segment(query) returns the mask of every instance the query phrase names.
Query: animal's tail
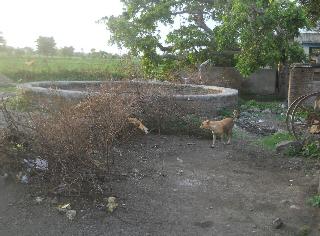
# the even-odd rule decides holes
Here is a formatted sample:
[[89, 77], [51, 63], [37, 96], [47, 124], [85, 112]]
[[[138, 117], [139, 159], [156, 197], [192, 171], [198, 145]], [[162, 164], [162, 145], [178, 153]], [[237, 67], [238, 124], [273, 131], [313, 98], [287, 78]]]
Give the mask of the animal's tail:
[[233, 117], [231, 117], [235, 120], [239, 118], [240, 116], [240, 112], [238, 110], [234, 110], [233, 113]]

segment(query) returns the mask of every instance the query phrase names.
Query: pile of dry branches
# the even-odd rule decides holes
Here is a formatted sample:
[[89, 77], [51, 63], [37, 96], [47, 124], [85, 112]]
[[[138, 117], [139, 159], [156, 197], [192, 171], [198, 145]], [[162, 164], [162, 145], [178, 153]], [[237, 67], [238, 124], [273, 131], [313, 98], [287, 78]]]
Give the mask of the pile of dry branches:
[[[125, 141], [134, 134], [137, 134], [136, 120], [129, 119], [134, 117], [142, 121], [148, 127], [160, 133], [166, 121], [181, 119], [179, 107], [175, 102], [172, 95], [167, 90], [160, 86], [143, 88], [125, 83], [114, 87], [106, 86], [102, 87], [98, 93], [93, 94], [77, 104], [58, 101], [59, 105], [57, 110], [57, 103], [52, 102], [44, 109], [38, 109], [23, 113], [10, 110], [4, 101], [2, 108], [8, 125], [6, 139], [1, 139], [7, 141], [12, 150], [16, 150], [11, 159], [29, 169], [28, 175], [35, 175], [33, 179], [47, 187], [49, 191], [69, 195], [96, 194], [102, 194], [110, 188], [109, 184], [117, 162], [114, 158], [114, 146]], [[37, 161], [45, 165], [39, 168]], [[11, 155], [12, 152], [5, 151]]]
[[36, 165], [33, 169], [53, 192], [63, 192], [66, 194], [99, 193], [103, 193], [106, 180], [110, 175], [111, 171], [110, 169], [111, 165], [110, 154], [114, 142], [122, 140], [129, 137], [133, 132], [132, 125], [128, 122], [128, 118], [134, 114], [138, 109], [138, 98], [133, 94], [122, 95], [123, 86], [116, 89], [107, 89], [102, 88], [99, 95], [93, 95], [76, 105], [72, 104], [65, 104], [58, 109], [60, 110], [46, 108], [46, 112], [33, 111], [21, 114], [9, 110], [4, 103], [2, 110], [5, 115], [7, 122], [10, 136], [15, 136], [9, 140], [12, 147], [21, 147], [23, 152], [20, 158], [15, 157], [17, 161], [21, 162], [34, 163], [35, 159], [45, 160], [47, 164], [46, 170], [38, 170]]

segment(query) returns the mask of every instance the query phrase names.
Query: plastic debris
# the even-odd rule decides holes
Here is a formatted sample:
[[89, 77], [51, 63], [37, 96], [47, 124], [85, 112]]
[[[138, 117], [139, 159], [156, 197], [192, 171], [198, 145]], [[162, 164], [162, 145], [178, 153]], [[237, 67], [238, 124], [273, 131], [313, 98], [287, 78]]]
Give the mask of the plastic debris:
[[107, 200], [107, 211], [111, 213], [118, 207], [118, 203], [116, 202], [116, 198], [114, 197], [109, 197], [105, 200]]
[[34, 162], [35, 164], [36, 169], [43, 170], [47, 170], [48, 168], [48, 161], [43, 159], [37, 158], [36, 158]]
[[71, 205], [69, 202], [68, 204], [60, 205], [60, 208], [63, 209], [71, 209]]
[[68, 204], [59, 205], [57, 208], [58, 211], [62, 213], [65, 213], [69, 210], [71, 210], [71, 206], [70, 203], [66, 203]]
[[36, 197], [35, 199], [36, 203], [40, 203], [45, 199], [42, 197]]

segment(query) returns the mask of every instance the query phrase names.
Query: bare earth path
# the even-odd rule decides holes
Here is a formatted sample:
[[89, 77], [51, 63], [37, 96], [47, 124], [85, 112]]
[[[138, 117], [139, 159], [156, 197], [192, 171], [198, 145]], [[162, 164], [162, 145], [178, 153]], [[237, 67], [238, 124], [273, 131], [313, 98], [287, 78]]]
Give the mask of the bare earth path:
[[[309, 207], [306, 203], [306, 198], [312, 193], [314, 177], [312, 173], [299, 166], [292, 160], [285, 158], [275, 157], [274, 154], [256, 150], [248, 145], [248, 141], [238, 138], [232, 145], [224, 146], [220, 142], [215, 150], [210, 148], [210, 141], [191, 137], [163, 136], [149, 135], [129, 144], [129, 149], [122, 149], [122, 155], [126, 157], [129, 164], [131, 159], [138, 160], [138, 163], [132, 162], [132, 172], [115, 181], [113, 191], [120, 203], [118, 209], [111, 214], [100, 210], [94, 205], [76, 208], [78, 214], [73, 222], [69, 221], [65, 216], [58, 213], [48, 199], [39, 204], [35, 203], [33, 196], [25, 190], [24, 186], [13, 183], [6, 183], [0, 179], [0, 236], [71, 235], [197, 235], [201, 236], [212, 235], [217, 236], [276, 235], [299, 235], [302, 229], [311, 230], [310, 235], [319, 235], [317, 220], [318, 209]], [[280, 229], [272, 229], [272, 220], [279, 217], [283, 220], [284, 226]]]

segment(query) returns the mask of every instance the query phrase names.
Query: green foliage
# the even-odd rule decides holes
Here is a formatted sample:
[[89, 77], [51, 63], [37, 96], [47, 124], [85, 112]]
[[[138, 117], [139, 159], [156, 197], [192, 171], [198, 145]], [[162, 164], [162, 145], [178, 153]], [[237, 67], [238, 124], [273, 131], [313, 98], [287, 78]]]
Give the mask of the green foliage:
[[294, 140], [294, 137], [288, 133], [286, 132], [278, 132], [269, 136], [262, 138], [260, 142], [263, 146], [269, 149], [275, 149], [276, 145], [281, 142], [284, 141], [290, 140]]
[[313, 24], [313, 26], [316, 26], [317, 22], [320, 18], [320, 10], [319, 12], [320, 6], [320, 1], [318, 0], [299, 0], [299, 2], [305, 10], [309, 19], [310, 19]]
[[309, 26], [305, 13], [301, 7], [297, 5], [295, 1], [285, 0], [281, 1], [257, 0], [259, 1], [249, 0], [233, 0], [231, 11], [224, 14], [222, 18], [223, 24], [217, 30], [217, 39], [220, 50], [226, 48], [230, 45], [238, 45], [240, 50], [236, 57], [238, 70], [244, 75], [249, 75], [261, 67], [270, 66], [274, 66], [280, 63], [284, 64], [294, 62], [301, 62], [305, 57], [302, 48], [292, 40], [299, 34], [299, 29]]
[[30, 99], [26, 96], [25, 95], [22, 91], [18, 91], [17, 95], [9, 98], [6, 102], [6, 105], [9, 109], [19, 111], [23, 111], [21, 112], [27, 111], [29, 110], [31, 103]]
[[298, 235], [299, 236], [306, 236], [310, 235], [311, 231], [311, 228], [307, 225], [302, 226], [299, 230]]
[[[288, 0], [279, 1], [259, 0], [210, 1], [162, 0], [122, 0], [124, 5], [123, 12], [120, 16], [106, 17], [102, 19], [112, 33], [111, 42], [121, 47], [128, 48], [133, 55], [142, 57], [142, 63], [144, 71], [148, 76], [157, 77], [166, 77], [172, 70], [172, 65], [176, 66], [174, 72], [189, 66], [195, 66], [209, 59], [216, 65], [232, 66], [236, 63], [237, 68], [244, 75], [248, 75], [260, 68], [266, 66], [274, 66], [281, 63], [301, 62], [306, 58], [300, 45], [293, 40], [299, 33], [299, 29], [310, 26], [305, 9], [294, 1]], [[235, 57], [234, 52], [238, 52]]]
[[[123, 13], [119, 16], [106, 17], [101, 20], [106, 23], [107, 27], [112, 33], [111, 42], [121, 47], [128, 48], [133, 55], [141, 55], [144, 72], [151, 76], [163, 75], [172, 70], [172, 65], [175, 65], [175, 70], [186, 66], [195, 65], [209, 59], [217, 60], [216, 51], [217, 51], [214, 34], [214, 22], [219, 20], [219, 16], [230, 6], [228, 1], [224, 1], [220, 0], [216, 1], [174, 0], [122, 0], [124, 7]], [[224, 55], [219, 55], [221, 59]]]
[[240, 103], [241, 105], [241, 109], [247, 110], [249, 109], [256, 108], [260, 110], [270, 109], [271, 111], [276, 112], [280, 110], [282, 110], [281, 105], [281, 103], [277, 102], [259, 102], [255, 100], [250, 100], [246, 101], [242, 100]]
[[56, 44], [54, 38], [52, 37], [48, 37], [38, 36], [40, 37], [36, 40], [38, 53], [42, 55], [48, 56], [50, 55], [54, 55], [56, 51], [56, 47], [55, 49]]
[[320, 207], [320, 196], [318, 195], [314, 195], [316, 196], [311, 197], [307, 202], [314, 207]]
[[287, 153], [285, 153], [289, 156], [299, 156], [301, 157], [319, 159], [320, 157], [320, 145], [319, 141], [311, 141], [313, 142], [308, 142], [303, 145], [301, 149], [297, 150], [293, 149], [289, 149]]
[[227, 108], [223, 108], [223, 109], [218, 110], [217, 114], [220, 116], [227, 117], [232, 117], [233, 115], [233, 110]]
[[316, 159], [320, 158], [320, 146], [319, 141], [317, 142], [312, 142], [307, 144], [303, 146], [301, 153], [304, 157], [313, 158], [318, 158]]

